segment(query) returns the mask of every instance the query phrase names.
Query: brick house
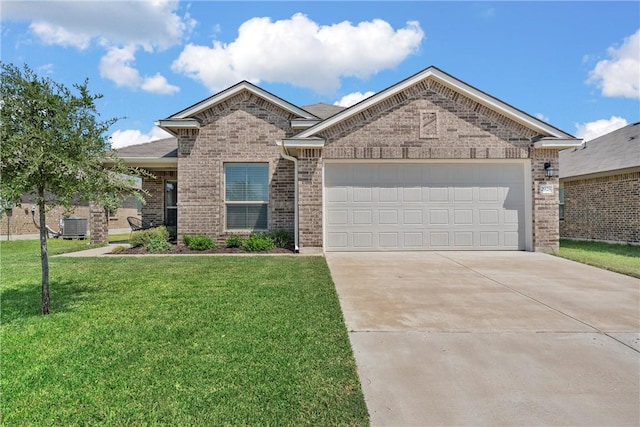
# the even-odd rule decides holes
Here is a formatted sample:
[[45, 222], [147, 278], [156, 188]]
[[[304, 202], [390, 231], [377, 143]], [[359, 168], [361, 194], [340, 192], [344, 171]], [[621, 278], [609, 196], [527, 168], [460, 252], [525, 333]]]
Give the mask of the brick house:
[[640, 121], [587, 142], [582, 147], [560, 151], [560, 183], [561, 187], [560, 230], [561, 237], [568, 238], [633, 243], [640, 243]]
[[582, 141], [479, 90], [434, 67], [430, 67], [346, 109], [322, 104], [300, 108], [250, 83], [242, 82], [156, 123], [176, 137], [118, 150], [118, 154], [130, 165], [148, 168], [157, 178], [142, 181], [151, 196], [142, 211], [143, 218], [176, 227], [179, 243], [184, 235], [204, 233], [222, 242], [231, 233], [243, 234], [255, 230], [285, 229], [293, 233], [299, 251], [476, 250], [500, 250], [557, 251], [559, 242], [557, 177], [547, 172], [558, 169], [558, 150], [579, 146]]

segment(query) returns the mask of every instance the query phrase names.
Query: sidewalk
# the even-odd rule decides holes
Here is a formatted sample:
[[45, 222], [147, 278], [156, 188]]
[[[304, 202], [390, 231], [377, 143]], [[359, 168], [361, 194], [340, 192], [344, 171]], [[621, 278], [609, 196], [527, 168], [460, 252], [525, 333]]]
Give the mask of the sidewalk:
[[109, 244], [106, 246], [73, 252], [65, 253], [60, 255], [56, 255], [56, 257], [90, 257], [103, 256], [109, 254], [115, 247], [120, 246], [130, 246], [127, 244]]

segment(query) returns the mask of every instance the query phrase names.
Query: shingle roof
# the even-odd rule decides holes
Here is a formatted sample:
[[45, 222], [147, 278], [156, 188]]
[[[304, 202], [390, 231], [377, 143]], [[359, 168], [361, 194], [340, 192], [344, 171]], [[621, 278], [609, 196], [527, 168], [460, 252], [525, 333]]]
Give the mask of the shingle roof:
[[640, 167], [640, 121], [587, 142], [580, 148], [565, 150], [560, 152], [560, 178], [566, 178]]
[[177, 158], [177, 138], [171, 136], [170, 138], [162, 139], [140, 144], [128, 146], [114, 150], [119, 157], [124, 158]]
[[301, 108], [310, 113], [321, 119], [325, 119], [334, 115], [340, 112], [346, 108], [344, 107], [322, 103], [318, 103], [310, 105], [301, 107]]

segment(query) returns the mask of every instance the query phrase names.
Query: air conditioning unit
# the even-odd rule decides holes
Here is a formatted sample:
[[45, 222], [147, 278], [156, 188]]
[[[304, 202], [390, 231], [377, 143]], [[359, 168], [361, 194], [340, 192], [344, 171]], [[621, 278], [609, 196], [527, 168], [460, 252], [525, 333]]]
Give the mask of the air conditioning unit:
[[60, 236], [64, 239], [84, 239], [87, 234], [87, 219], [80, 217], [72, 217], [61, 220], [61, 232]]

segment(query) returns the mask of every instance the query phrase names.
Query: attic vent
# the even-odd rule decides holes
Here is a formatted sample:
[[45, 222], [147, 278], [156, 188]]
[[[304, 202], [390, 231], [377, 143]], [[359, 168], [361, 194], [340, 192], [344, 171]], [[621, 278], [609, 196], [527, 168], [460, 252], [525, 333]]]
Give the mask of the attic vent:
[[438, 138], [437, 111], [420, 110], [420, 133], [419, 138], [423, 139], [432, 138]]

